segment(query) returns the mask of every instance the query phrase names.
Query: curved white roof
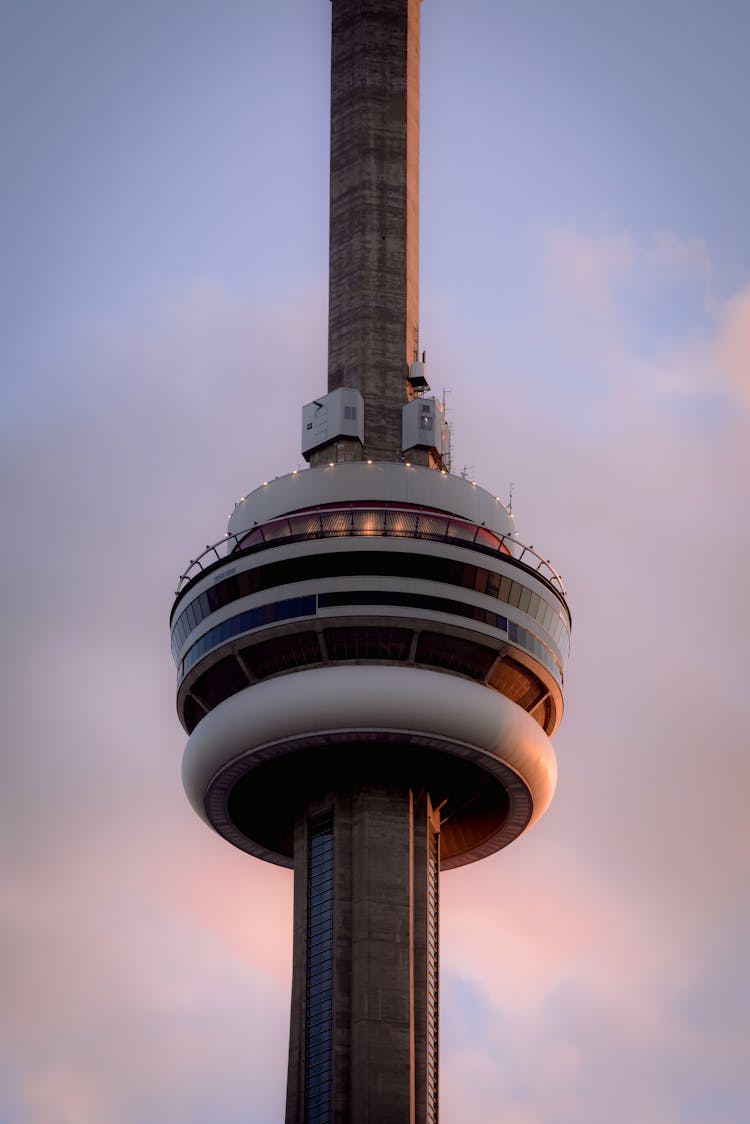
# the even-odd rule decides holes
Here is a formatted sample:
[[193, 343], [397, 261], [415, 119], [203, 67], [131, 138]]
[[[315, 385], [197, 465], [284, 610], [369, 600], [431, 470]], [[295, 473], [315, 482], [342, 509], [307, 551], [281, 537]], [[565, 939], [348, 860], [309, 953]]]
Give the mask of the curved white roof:
[[376, 501], [429, 507], [462, 517], [476, 525], [482, 525], [501, 535], [511, 536], [515, 530], [512, 517], [498, 498], [466, 479], [431, 469], [394, 462], [361, 462], [346, 462], [306, 469], [265, 483], [243, 498], [230, 518], [228, 529], [231, 535], [241, 534], [253, 527], [292, 512], [325, 504]]

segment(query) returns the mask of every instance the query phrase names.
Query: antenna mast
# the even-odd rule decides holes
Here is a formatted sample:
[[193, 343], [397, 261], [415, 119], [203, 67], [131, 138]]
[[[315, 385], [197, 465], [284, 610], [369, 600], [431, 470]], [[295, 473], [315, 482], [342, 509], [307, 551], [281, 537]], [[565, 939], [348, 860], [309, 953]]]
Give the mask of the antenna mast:
[[[409, 364], [418, 359], [419, 321], [419, 128], [420, 0], [332, 0], [330, 226], [328, 392], [344, 387], [359, 390], [364, 400], [364, 444], [338, 439], [338, 459], [400, 460], [402, 445], [402, 407], [407, 401], [406, 382]], [[330, 446], [317, 451], [310, 463], [323, 463], [330, 459]], [[344, 444], [350, 456], [341, 457]]]

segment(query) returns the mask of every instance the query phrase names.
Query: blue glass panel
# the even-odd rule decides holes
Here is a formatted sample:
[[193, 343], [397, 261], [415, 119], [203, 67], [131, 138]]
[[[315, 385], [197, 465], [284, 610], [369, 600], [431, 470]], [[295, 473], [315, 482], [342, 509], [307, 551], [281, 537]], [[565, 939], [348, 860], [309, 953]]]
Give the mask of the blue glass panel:
[[182, 676], [207, 652], [224, 641], [265, 624], [296, 617], [312, 616], [316, 615], [316, 602], [315, 595], [296, 598], [245, 611], [211, 628], [191, 646], [183, 659], [180, 671]]
[[[308, 858], [307, 910], [308, 914], [307, 941], [307, 1000], [305, 1054], [305, 1118], [308, 1124], [329, 1124], [331, 1115], [333, 976], [333, 817], [329, 814], [311, 822]], [[291, 615], [300, 615], [297, 603], [308, 599], [299, 598], [285, 604], [295, 607]]]

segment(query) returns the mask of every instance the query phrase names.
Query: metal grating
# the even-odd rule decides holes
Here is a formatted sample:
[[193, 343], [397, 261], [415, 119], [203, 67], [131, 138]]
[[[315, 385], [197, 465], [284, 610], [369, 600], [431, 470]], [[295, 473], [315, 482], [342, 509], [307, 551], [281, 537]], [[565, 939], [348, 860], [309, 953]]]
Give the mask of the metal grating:
[[427, 874], [427, 972], [426, 1097], [426, 1124], [437, 1124], [438, 1119], [439, 1027], [439, 941], [438, 920], [439, 898], [439, 834], [429, 827]]
[[307, 968], [305, 1070], [305, 1124], [331, 1124], [333, 970], [333, 879], [334, 849], [332, 812], [310, 821], [307, 898]]

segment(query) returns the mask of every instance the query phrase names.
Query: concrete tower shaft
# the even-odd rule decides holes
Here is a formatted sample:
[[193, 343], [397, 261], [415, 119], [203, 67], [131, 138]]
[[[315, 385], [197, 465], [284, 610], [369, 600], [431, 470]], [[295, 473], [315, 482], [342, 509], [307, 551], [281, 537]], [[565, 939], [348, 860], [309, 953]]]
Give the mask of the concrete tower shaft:
[[181, 578], [170, 618], [179, 718], [189, 736], [183, 759], [183, 786], [197, 813], [228, 841], [258, 858], [294, 869], [294, 947], [286, 1124], [436, 1124], [438, 1117], [438, 873], [483, 859], [511, 843], [543, 815], [554, 793], [557, 769], [551, 738], [561, 721], [571, 622], [562, 581], [547, 560], [518, 541], [512, 515], [493, 494], [451, 473], [440, 403], [427, 397], [418, 352], [418, 152], [419, 0], [332, 0], [330, 309], [328, 392], [302, 408], [302, 451], [311, 468], [267, 481], [236, 504], [224, 539], [193, 560]]
[[[358, 389], [364, 400], [364, 452], [358, 442], [349, 442], [351, 456], [398, 461], [402, 447], [401, 410], [406, 400], [407, 365], [417, 358], [419, 283], [419, 56], [420, 0], [332, 0], [330, 225], [328, 391], [344, 387]], [[323, 463], [330, 457], [325, 449], [311, 463]]]

